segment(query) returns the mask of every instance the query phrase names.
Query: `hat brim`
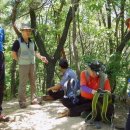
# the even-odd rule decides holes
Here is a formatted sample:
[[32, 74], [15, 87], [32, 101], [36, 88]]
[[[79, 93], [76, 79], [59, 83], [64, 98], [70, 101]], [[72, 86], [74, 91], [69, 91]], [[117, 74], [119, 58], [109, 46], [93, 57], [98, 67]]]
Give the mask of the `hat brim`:
[[21, 32], [23, 30], [31, 30], [32, 31], [34, 29], [30, 28], [20, 28]]

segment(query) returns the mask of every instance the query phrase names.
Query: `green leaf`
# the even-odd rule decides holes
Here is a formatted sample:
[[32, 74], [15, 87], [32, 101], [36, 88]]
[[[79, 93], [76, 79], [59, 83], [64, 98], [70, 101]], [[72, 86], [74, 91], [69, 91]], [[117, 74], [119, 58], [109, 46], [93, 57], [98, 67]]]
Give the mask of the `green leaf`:
[[130, 41], [127, 42], [128, 46], [130, 46]]

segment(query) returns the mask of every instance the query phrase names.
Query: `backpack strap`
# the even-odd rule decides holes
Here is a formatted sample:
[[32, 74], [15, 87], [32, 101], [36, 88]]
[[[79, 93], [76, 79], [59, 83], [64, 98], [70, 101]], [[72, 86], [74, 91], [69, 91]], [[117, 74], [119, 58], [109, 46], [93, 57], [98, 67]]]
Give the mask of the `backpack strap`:
[[89, 80], [90, 75], [88, 70], [85, 70], [85, 75], [88, 82]]
[[107, 92], [105, 94], [104, 92], [103, 99], [103, 104], [101, 114], [102, 120], [107, 123], [110, 123], [110, 120], [106, 117], [108, 116], [106, 116], [109, 102], [109, 98], [110, 94]]
[[[99, 89], [100, 87], [103, 91], [104, 89], [105, 82], [107, 78], [107, 74], [106, 74], [101, 71], [99, 74], [100, 79], [99, 84]], [[87, 71], [86, 69], [85, 74], [87, 81], [89, 81], [90, 74], [88, 70]]]
[[92, 120], [94, 120], [96, 118], [97, 114], [97, 104], [100, 94], [101, 93], [95, 93], [92, 101]]
[[[93, 122], [97, 116], [97, 105], [100, 94], [101, 93], [96, 92], [93, 98], [92, 103], [92, 110], [89, 115], [85, 118], [85, 122], [88, 122], [86, 121], [91, 120]], [[91, 118], [90, 119], [90, 117], [91, 117]]]
[[[100, 107], [99, 105], [101, 111], [100, 115], [101, 113], [101, 117], [102, 121], [106, 122], [107, 123], [111, 123], [111, 122], [107, 117], [106, 115], [107, 113], [109, 102], [109, 98], [110, 94], [107, 92], [103, 94], [103, 103]], [[96, 119], [98, 112], [97, 114], [97, 110], [98, 100], [101, 94], [102, 93], [97, 93], [99, 92], [95, 93], [95, 94], [92, 101], [92, 112], [85, 118], [85, 122], [86, 122], [90, 119], [92, 121], [94, 121]]]
[[99, 84], [99, 89], [100, 87], [103, 91], [104, 89], [105, 82], [107, 78], [107, 74], [106, 74], [101, 71], [99, 74], [100, 79]]

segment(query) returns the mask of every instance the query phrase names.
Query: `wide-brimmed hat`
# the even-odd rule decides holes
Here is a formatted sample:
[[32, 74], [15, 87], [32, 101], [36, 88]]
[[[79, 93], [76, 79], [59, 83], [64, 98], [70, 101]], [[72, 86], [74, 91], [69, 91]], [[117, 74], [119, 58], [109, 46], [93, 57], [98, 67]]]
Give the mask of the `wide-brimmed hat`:
[[28, 23], [22, 23], [20, 29], [20, 30], [24, 30], [28, 29], [29, 30], [34, 30], [30, 27], [32, 26]]

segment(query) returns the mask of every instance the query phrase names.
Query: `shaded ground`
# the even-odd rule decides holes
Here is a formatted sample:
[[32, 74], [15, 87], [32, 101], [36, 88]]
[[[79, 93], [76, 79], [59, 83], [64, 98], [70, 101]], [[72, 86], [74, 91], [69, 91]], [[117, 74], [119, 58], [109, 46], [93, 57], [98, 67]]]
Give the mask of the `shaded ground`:
[[[85, 120], [79, 117], [69, 117], [57, 118], [57, 111], [63, 109], [65, 109], [59, 101], [47, 102], [43, 102], [43, 104], [41, 105], [29, 105], [29, 103], [28, 102], [28, 107], [25, 109], [19, 109], [18, 103], [17, 100], [14, 100], [9, 102], [4, 102], [3, 106], [4, 108], [4, 113], [9, 115], [13, 121], [11, 122], [5, 123], [7, 122], [1, 122], [0, 125], [0, 130], [92, 130], [96, 129], [95, 126], [90, 126], [83, 121]], [[127, 109], [121, 106], [123, 105], [118, 105], [117, 110], [115, 115], [114, 124], [119, 127], [124, 127], [124, 126], [126, 119], [126, 115]], [[112, 129], [110, 125], [102, 124], [102, 126], [101, 130], [115, 130], [117, 129]]]

